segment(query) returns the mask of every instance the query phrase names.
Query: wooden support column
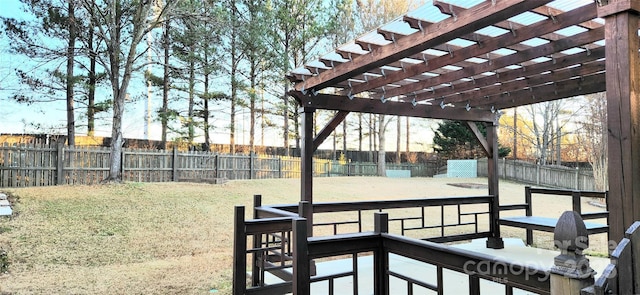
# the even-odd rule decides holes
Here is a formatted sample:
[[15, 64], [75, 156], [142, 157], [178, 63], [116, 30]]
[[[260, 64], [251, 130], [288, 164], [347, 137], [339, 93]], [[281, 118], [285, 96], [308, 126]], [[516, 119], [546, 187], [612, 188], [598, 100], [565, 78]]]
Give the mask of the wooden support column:
[[640, 1], [636, 0], [610, 0], [608, 4], [599, 8], [598, 16], [605, 19], [606, 81], [608, 124], [609, 191], [610, 229], [609, 238], [615, 241], [620, 241], [624, 236], [625, 229], [633, 224], [634, 220], [640, 220], [640, 72], [640, 59], [638, 53], [638, 28]]
[[301, 149], [301, 202], [306, 202], [311, 205], [311, 210], [303, 210], [300, 207], [300, 212], [303, 213], [303, 217], [307, 219], [307, 232], [308, 236], [313, 236], [313, 156], [314, 150], [313, 123], [314, 125], [313, 116], [315, 109], [302, 107], [299, 112], [301, 115], [302, 138]]
[[498, 153], [498, 138], [497, 134], [498, 118], [496, 118], [494, 123], [486, 125], [487, 138], [486, 143], [489, 147], [490, 155], [488, 158], [488, 186], [489, 194], [494, 196], [489, 209], [491, 212], [490, 229], [492, 236], [488, 238], [486, 245], [489, 248], [498, 249], [502, 249], [504, 245], [500, 232], [500, 229], [498, 221], [500, 213], [499, 210], [499, 177], [498, 162], [499, 158]]

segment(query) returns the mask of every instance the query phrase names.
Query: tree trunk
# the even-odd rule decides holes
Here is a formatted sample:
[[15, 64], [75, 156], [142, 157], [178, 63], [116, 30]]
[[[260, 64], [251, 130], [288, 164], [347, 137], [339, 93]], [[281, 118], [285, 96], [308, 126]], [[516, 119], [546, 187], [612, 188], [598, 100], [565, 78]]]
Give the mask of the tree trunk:
[[105, 182], [121, 182], [122, 180], [121, 170], [122, 160], [122, 151], [124, 140], [122, 132], [122, 120], [124, 112], [124, 106], [126, 93], [121, 93], [116, 84], [114, 92], [113, 115], [112, 132], [111, 136], [110, 151], [111, 149], [110, 158], [109, 175]]
[[401, 162], [401, 117], [399, 116], [397, 116], [396, 129], [397, 133], [396, 140], [396, 154], [395, 163], [400, 164]]
[[518, 131], [517, 122], [518, 118], [517, 107], [514, 108], [514, 113], [513, 140], [513, 159], [516, 160], [517, 160], [518, 153], [517, 152], [517, 145], [518, 147], [517, 140], [517, 129]]
[[295, 108], [294, 113], [294, 125], [295, 131], [294, 129], [295, 142], [295, 146], [297, 150], [300, 150], [300, 125], [299, 120], [298, 120], [300, 116], [299, 113], [298, 108]]
[[358, 158], [357, 160], [360, 162], [363, 160], [360, 157], [361, 153], [362, 155], [363, 147], [363, 136], [362, 113], [358, 113]]
[[406, 158], [409, 159], [410, 149], [410, 117], [406, 117], [406, 154]]
[[[187, 138], [190, 149], [193, 145], [195, 136], [194, 115], [195, 93], [195, 61], [190, 57], [189, 64], [189, 74], [188, 105], [188, 114], [187, 123], [188, 133]], [[191, 52], [195, 52], [195, 40], [190, 40], [190, 42], [194, 42], [190, 46]]]
[[167, 115], [168, 111], [168, 101], [170, 81], [169, 62], [169, 53], [170, 43], [169, 37], [170, 23], [169, 19], [165, 21], [163, 36], [163, 46], [164, 52], [163, 73], [162, 107], [160, 119], [161, 118], [162, 131], [161, 138], [161, 149], [167, 149], [167, 139], [168, 119]]
[[331, 158], [332, 160], [336, 160], [337, 156], [336, 154], [337, 152], [337, 137], [335, 129], [332, 133], [332, 154]]
[[[232, 35], [230, 39], [231, 55], [231, 77], [230, 119], [229, 132], [230, 154], [235, 154], [235, 128], [237, 93], [238, 84], [237, 79], [237, 73], [238, 63], [236, 38], [237, 38], [238, 29], [236, 25], [232, 25]], [[231, 2], [232, 17], [233, 21], [237, 19], [237, 10], [234, 3]]]
[[343, 130], [343, 154], [346, 160], [347, 152], [347, 123], [346, 119], [345, 119], [342, 124]]
[[75, 125], [74, 102], [74, 66], [75, 52], [76, 30], [76, 22], [74, 12], [75, 6], [74, 1], [68, 0], [68, 27], [69, 37], [67, 51], [66, 80], [66, 94], [67, 116], [67, 142], [69, 146], [75, 146]]
[[92, 21], [91, 26], [88, 33], [88, 49], [89, 53], [90, 65], [88, 76], [88, 97], [87, 120], [87, 135], [92, 138], [95, 134], [95, 115], [96, 111], [95, 106], [95, 92], [97, 84], [96, 65], [96, 58], [97, 58], [94, 47], [94, 30]]
[[255, 60], [251, 63], [250, 76], [250, 91], [249, 95], [250, 99], [250, 130], [249, 134], [250, 136], [249, 141], [250, 149], [250, 153], [255, 153], [255, 135], [256, 113], [256, 89], [257, 85], [256, 80], [256, 62]]
[[[203, 110], [203, 122], [204, 138], [203, 151], [210, 151], [209, 126], [209, 118], [210, 114], [209, 107], [209, 75], [210, 75], [207, 71], [204, 76], [204, 87]], [[205, 51], [205, 63], [208, 63], [208, 56]]]
[[374, 162], [373, 155], [373, 151], [375, 150], [374, 143], [374, 119], [374, 115], [370, 113], [369, 116], [369, 152], [368, 161]]
[[378, 155], [377, 172], [378, 176], [386, 177], [386, 159], [385, 142], [386, 124], [385, 119], [385, 115], [378, 115], [379, 118], [378, 123], [378, 137], [379, 141], [378, 148]]

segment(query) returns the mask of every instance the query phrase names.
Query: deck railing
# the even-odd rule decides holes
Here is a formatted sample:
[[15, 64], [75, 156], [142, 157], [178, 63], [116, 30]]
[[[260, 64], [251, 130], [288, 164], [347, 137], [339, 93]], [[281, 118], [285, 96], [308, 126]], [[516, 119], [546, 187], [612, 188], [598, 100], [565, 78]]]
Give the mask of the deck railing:
[[[314, 213], [355, 212], [357, 217], [356, 230], [342, 234], [311, 237], [307, 235], [307, 220], [299, 217], [295, 210], [309, 210], [310, 206], [306, 202], [299, 205], [262, 206], [260, 196], [254, 198], [253, 220], [245, 220], [244, 207], [236, 207], [234, 249], [233, 294], [310, 294], [311, 284], [326, 284], [327, 295], [345, 291], [336, 285], [339, 280], [350, 280], [354, 295], [370, 289], [375, 294], [394, 294], [405, 290], [408, 295], [421, 288], [431, 290], [441, 294], [452, 286], [445, 286], [443, 277], [451, 272], [466, 276], [469, 294], [480, 294], [482, 280], [504, 285], [505, 294], [513, 294], [515, 288], [539, 294], [640, 294], [640, 259], [637, 254], [640, 243], [640, 222], [634, 223], [626, 233], [626, 238], [621, 241], [611, 255], [611, 263], [594, 283], [594, 274], [582, 252], [588, 243], [587, 231], [580, 214], [574, 211], [565, 212], [559, 219], [554, 237], [563, 241], [560, 255], [554, 260], [555, 266], [550, 269], [509, 260], [501, 260], [492, 256], [402, 235], [402, 226], [393, 234], [390, 230], [390, 222], [398, 224], [411, 218], [390, 218], [390, 213], [380, 211], [418, 207], [422, 212], [430, 206], [460, 206], [461, 201], [465, 204], [487, 204], [492, 197], [454, 198], [396, 201], [380, 201], [313, 205]], [[434, 276], [408, 274], [391, 262], [398, 257], [421, 263], [434, 270]], [[351, 267], [330, 271], [316, 272], [315, 265], [320, 262], [346, 258], [350, 260]], [[359, 265], [362, 257], [373, 260], [372, 285], [362, 285], [359, 280], [363, 268]], [[373, 225], [365, 224], [364, 212], [374, 211]], [[348, 224], [344, 221], [335, 221], [337, 225]], [[444, 239], [438, 238], [434, 240], [451, 240], [446, 234]], [[321, 221], [317, 226], [324, 227], [328, 225]], [[479, 210], [478, 215], [491, 214]]]
[[[371, 288], [371, 286], [359, 286], [359, 275], [358, 258], [364, 255], [373, 257], [373, 294], [390, 294], [390, 284], [392, 280], [405, 282], [407, 294], [411, 294], [416, 286], [432, 290], [441, 294], [446, 287], [443, 282], [443, 274], [445, 270], [468, 276], [470, 294], [478, 294], [481, 279], [504, 284], [507, 294], [512, 294], [514, 287], [541, 294], [549, 294], [548, 271], [530, 266], [501, 261], [490, 255], [484, 255], [431, 242], [414, 239], [388, 233], [389, 218], [387, 213], [376, 212], [373, 231], [321, 237], [306, 238], [306, 219], [287, 217], [267, 218], [261, 221], [244, 221], [244, 207], [236, 207], [236, 244], [234, 248], [234, 294], [310, 294], [311, 285], [326, 282], [327, 286], [327, 294], [337, 294], [336, 285], [336, 280], [342, 278], [350, 278], [354, 294], [359, 294], [363, 288]], [[391, 254], [428, 264], [436, 268], [437, 278], [435, 284], [426, 278], [404, 275], [390, 264]], [[265, 260], [253, 261], [251, 268], [260, 275], [252, 274], [251, 285], [246, 287], [247, 275], [246, 257], [260, 253], [266, 253], [274, 249], [293, 249], [287, 266], [260, 269], [260, 266], [269, 265]], [[352, 267], [327, 274], [314, 275], [313, 263], [320, 260], [342, 258], [350, 258]], [[251, 243], [249, 236], [263, 235], [267, 233], [280, 233], [288, 238], [279, 242], [292, 246], [258, 247], [259, 243], [250, 249], [241, 247]], [[279, 283], [267, 284], [263, 281], [265, 273], [281, 272], [286, 269], [288, 277], [273, 275], [281, 279]]]
[[[314, 236], [321, 236], [363, 232], [373, 230], [373, 213], [385, 211], [389, 214], [391, 224], [390, 231], [400, 235], [406, 235], [436, 242], [447, 242], [467, 240], [486, 237], [490, 237], [489, 224], [491, 217], [490, 209], [493, 201], [493, 196], [472, 196], [468, 197], [444, 197], [440, 198], [375, 201], [320, 203], [313, 204], [314, 224]], [[261, 196], [254, 196], [254, 218], [297, 216], [300, 210], [312, 210], [304, 205], [276, 205], [262, 206]]]

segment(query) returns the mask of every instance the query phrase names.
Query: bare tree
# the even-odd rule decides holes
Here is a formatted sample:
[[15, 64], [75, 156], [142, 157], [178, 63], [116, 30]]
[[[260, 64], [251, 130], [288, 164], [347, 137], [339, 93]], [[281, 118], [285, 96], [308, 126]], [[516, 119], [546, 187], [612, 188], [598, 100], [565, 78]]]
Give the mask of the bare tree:
[[[364, 31], [367, 31], [392, 20], [394, 18], [406, 12], [418, 4], [411, 1], [384, 0], [376, 1], [362, 1], [356, 0], [356, 4], [358, 8], [359, 20], [358, 26]], [[379, 115], [377, 132], [378, 138], [378, 165], [377, 170], [379, 176], [386, 176], [385, 157], [385, 134], [387, 126], [393, 117], [389, 116]], [[373, 131], [374, 127], [369, 129]]]
[[379, 142], [378, 151], [378, 155], [377, 172], [378, 176], [386, 176], [386, 152], [385, 147], [386, 141], [385, 136], [387, 127], [392, 120], [393, 117], [389, 117], [385, 118], [385, 115], [380, 114], [378, 117], [378, 138]]
[[579, 123], [581, 127], [578, 137], [581, 144], [586, 151], [588, 160], [592, 167], [595, 181], [595, 190], [606, 191], [608, 188], [608, 165], [607, 124], [607, 116], [606, 97], [605, 93], [597, 93], [585, 96], [586, 103], [586, 107], [584, 119]]
[[138, 46], [141, 42], [144, 35], [161, 24], [163, 18], [170, 6], [159, 1], [113, 0], [94, 1], [90, 0], [83, 0], [82, 5], [89, 11], [95, 12], [91, 15], [92, 23], [96, 25], [96, 36], [103, 40], [107, 48], [106, 56], [98, 56], [98, 61], [105, 69], [111, 85], [113, 97], [113, 112], [112, 131], [110, 147], [110, 163], [109, 174], [105, 182], [120, 182], [122, 178], [120, 169], [122, 161], [122, 149], [124, 142], [122, 124], [128, 87], [133, 73], [140, 69], [136, 64], [146, 53], [138, 51]]
[[557, 158], [558, 152], [561, 149], [560, 144], [562, 136], [574, 133], [568, 129], [572, 118], [579, 113], [580, 108], [573, 106], [575, 100], [567, 99], [540, 103], [528, 106], [524, 108], [525, 112], [529, 118], [523, 121], [523, 130], [519, 130], [519, 137], [524, 141], [529, 143], [535, 148], [536, 158], [543, 165], [555, 160], [557, 165], [561, 163]]

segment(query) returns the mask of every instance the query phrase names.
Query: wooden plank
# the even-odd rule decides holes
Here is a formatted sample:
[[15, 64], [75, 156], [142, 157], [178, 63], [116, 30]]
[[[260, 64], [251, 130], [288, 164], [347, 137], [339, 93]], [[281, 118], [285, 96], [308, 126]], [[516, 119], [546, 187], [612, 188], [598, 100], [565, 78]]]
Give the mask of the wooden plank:
[[616, 265], [617, 275], [616, 279], [618, 288], [616, 294], [633, 294], [633, 288], [634, 282], [633, 282], [631, 248], [630, 240], [624, 238], [618, 245], [615, 249], [611, 254], [611, 262]]
[[640, 222], [636, 221], [627, 229], [625, 233], [625, 237], [630, 241], [631, 247], [631, 260], [630, 262], [632, 266], [631, 277], [633, 284], [633, 289], [631, 293], [636, 294], [640, 294]]
[[[305, 81], [294, 85], [297, 91], [313, 89], [320, 90], [337, 82], [345, 80], [349, 77], [392, 62], [454, 39], [461, 35], [472, 33], [476, 30], [519, 14], [536, 7], [548, 4], [551, 0], [528, 1], [524, 0], [504, 0], [495, 2], [486, 1], [463, 12], [455, 18], [449, 18], [438, 23], [438, 29], [429, 30], [425, 33], [418, 32], [391, 44], [374, 49], [371, 53], [354, 58], [351, 62], [341, 64], [328, 71], [323, 72], [316, 76], [307, 77]], [[439, 2], [434, 2], [435, 6]]]

